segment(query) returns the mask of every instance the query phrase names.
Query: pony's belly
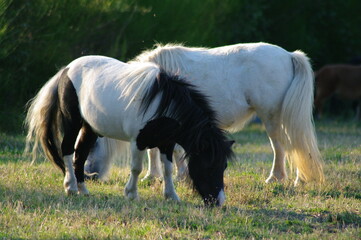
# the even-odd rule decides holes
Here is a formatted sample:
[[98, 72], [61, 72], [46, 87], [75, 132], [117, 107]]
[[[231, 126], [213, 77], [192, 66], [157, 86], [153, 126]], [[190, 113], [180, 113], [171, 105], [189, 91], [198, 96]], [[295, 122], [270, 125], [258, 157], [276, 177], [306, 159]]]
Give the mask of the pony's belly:
[[254, 112], [251, 108], [247, 107], [240, 107], [236, 110], [229, 111], [223, 111], [217, 112], [218, 119], [220, 123], [220, 127], [223, 129], [230, 131], [237, 131], [243, 128], [243, 127], [247, 122]]
[[[117, 111], [114, 111], [110, 113], [105, 112], [95, 112], [91, 113], [88, 111], [83, 111], [82, 113], [84, 118], [89, 124], [92, 127], [93, 131], [102, 136], [125, 141], [130, 141], [134, 135], [133, 132], [135, 132], [133, 124], [128, 124], [125, 126], [126, 123], [124, 117], [121, 115], [125, 114]], [[134, 121], [130, 122], [134, 124]]]
[[120, 124], [116, 124], [111, 121], [107, 121], [106, 123], [103, 123], [103, 121], [90, 121], [89, 123], [92, 127], [94, 131], [98, 134], [102, 136], [116, 139], [120, 140], [129, 141], [130, 137], [128, 134], [126, 134], [124, 130]]

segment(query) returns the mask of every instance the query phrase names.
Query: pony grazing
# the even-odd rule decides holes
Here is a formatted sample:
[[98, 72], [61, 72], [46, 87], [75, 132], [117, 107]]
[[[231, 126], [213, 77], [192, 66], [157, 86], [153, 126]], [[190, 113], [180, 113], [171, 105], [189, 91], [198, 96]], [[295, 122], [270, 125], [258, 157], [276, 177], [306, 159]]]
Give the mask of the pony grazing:
[[315, 106], [315, 110], [318, 117], [321, 117], [323, 105], [326, 99], [330, 97], [334, 94], [344, 99], [357, 100], [358, 104], [356, 112], [356, 119], [361, 120], [361, 65], [359, 66], [340, 64], [333, 65], [327, 65], [323, 67], [315, 73], [316, 89]]
[[28, 144], [34, 139], [33, 153], [36, 153], [39, 142], [48, 159], [54, 162], [64, 173], [64, 186], [66, 194], [88, 194], [84, 179], [84, 164], [91, 148], [99, 136], [129, 141], [132, 155], [130, 178], [125, 188], [125, 194], [128, 198], [133, 199], [138, 197], [137, 186], [138, 177], [142, 169], [142, 156], [145, 149], [158, 147], [164, 166], [164, 197], [179, 200], [172, 181], [172, 152], [176, 143], [182, 146], [189, 160], [189, 173], [195, 188], [202, 197], [206, 205], [222, 205], [225, 201], [223, 176], [227, 161], [232, 155], [231, 145], [225, 136], [224, 132], [217, 127], [218, 123], [214, 112], [211, 108], [208, 99], [192, 85], [177, 76], [167, 74], [153, 63], [137, 63], [127, 64], [111, 58], [100, 56], [87, 56], [76, 59], [50, 79], [32, 101], [27, 115], [26, 122], [29, 128], [27, 139]]
[[324, 182], [323, 164], [317, 143], [312, 116], [314, 82], [312, 68], [306, 55], [302, 51], [289, 52], [277, 46], [265, 43], [252, 43], [248, 44], [239, 44], [214, 48], [191, 48], [180, 45], [172, 45], [158, 46], [154, 49], [145, 51], [131, 62], [154, 62], [167, 72], [180, 75], [211, 99], [211, 107], [216, 111], [216, 116], [219, 121], [219, 127], [230, 131], [239, 131], [253, 115], [257, 114], [264, 124], [274, 152], [273, 165], [266, 182], [283, 181], [287, 178], [285, 159], [289, 160], [290, 165], [297, 170], [295, 184], [300, 181], [307, 182]]

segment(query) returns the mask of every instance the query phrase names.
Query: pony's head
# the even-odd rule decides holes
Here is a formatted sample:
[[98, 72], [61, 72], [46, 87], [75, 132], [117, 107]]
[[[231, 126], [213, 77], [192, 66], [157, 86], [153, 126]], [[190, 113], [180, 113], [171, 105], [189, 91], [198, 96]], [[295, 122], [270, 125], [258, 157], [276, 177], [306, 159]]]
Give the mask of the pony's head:
[[[188, 163], [189, 174], [193, 182], [193, 186], [201, 196], [206, 206], [222, 206], [225, 200], [224, 183], [224, 172], [227, 167], [227, 161], [233, 154], [231, 147], [234, 141], [230, 141], [220, 136], [208, 138], [208, 136], [204, 136], [199, 145], [194, 145], [188, 153], [189, 155], [189, 165]], [[205, 135], [209, 135], [208, 131]]]

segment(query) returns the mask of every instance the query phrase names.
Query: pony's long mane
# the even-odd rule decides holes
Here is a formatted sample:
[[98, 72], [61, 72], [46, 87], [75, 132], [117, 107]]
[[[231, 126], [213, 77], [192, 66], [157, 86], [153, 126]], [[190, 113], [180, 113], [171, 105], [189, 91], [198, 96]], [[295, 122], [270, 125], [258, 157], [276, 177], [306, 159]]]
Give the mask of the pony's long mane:
[[[113, 69], [121, 74], [117, 76], [118, 80], [117, 87], [119, 88], [122, 97], [126, 97], [130, 100], [128, 106], [138, 99], [141, 99], [144, 93], [152, 83], [160, 71], [159, 67], [156, 64], [148, 62], [147, 63], [143, 62], [132, 62], [131, 64], [127, 64], [127, 67], [120, 70]], [[123, 79], [127, 79], [126, 81]]]
[[182, 147], [186, 150], [186, 155], [191, 157], [192, 153], [198, 152], [201, 150], [204, 139], [207, 139], [209, 146], [206, 148], [213, 152], [210, 155], [209, 163], [213, 164], [215, 159], [229, 159], [232, 155], [232, 151], [226, 145], [227, 140], [224, 131], [217, 127], [218, 123], [215, 112], [210, 106], [208, 98], [194, 87], [194, 86], [175, 75], [169, 75], [162, 70], [157, 79], [147, 91], [142, 100], [141, 105], [141, 112], [145, 113], [159, 94], [160, 96], [159, 104], [151, 119], [163, 117], [163, 116], [171, 118], [179, 122], [182, 129], [186, 129], [186, 131], [181, 131], [180, 136], [183, 140]]

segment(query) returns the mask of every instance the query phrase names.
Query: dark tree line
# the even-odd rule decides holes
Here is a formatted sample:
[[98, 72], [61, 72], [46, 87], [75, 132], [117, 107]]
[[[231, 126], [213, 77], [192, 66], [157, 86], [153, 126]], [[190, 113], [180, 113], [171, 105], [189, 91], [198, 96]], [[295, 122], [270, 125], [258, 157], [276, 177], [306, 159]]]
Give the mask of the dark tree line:
[[279, 45], [290, 51], [300, 49], [306, 52], [312, 60], [315, 70], [327, 63], [347, 62], [361, 54], [361, 13], [361, 0], [335, 0], [331, 1], [317, 0], [272, 1], [262, 0], [257, 1], [245, 0], [210, 0], [204, 1], [184, 0], [180, 1], [170, 0], [109, 0], [105, 1], [87, 0], [66, 0], [58, 1], [36, 0], [0, 0], [0, 131], [18, 129], [23, 117], [24, 105], [49, 78], [63, 65], [80, 56], [90, 54], [99, 54], [114, 57], [124, 61], [131, 59], [143, 50], [151, 47], [156, 43], [180, 42], [192, 46], [202, 46], [211, 47], [236, 43], [264, 41]]

